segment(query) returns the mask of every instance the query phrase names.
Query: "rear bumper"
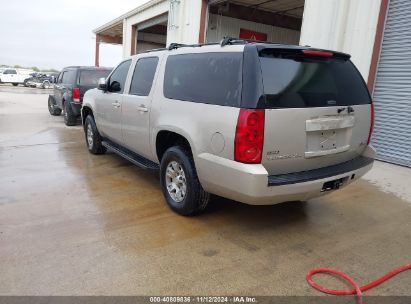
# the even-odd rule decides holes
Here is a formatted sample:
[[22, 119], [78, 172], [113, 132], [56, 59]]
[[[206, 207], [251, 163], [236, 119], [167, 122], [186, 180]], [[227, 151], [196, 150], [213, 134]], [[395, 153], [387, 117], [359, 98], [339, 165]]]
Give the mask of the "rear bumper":
[[356, 158], [346, 162], [331, 166], [318, 169], [311, 170], [293, 173], [284, 174], [276, 175], [272, 175], [268, 176], [268, 186], [277, 186], [293, 184], [301, 183], [334, 177], [338, 175], [345, 174], [367, 166], [368, 165], [373, 163], [374, 159], [368, 157], [360, 156]]
[[74, 115], [76, 116], [80, 116], [81, 114], [82, 103], [76, 102], [72, 102], [71, 100], [70, 104]]
[[341, 188], [358, 179], [372, 168], [373, 162], [374, 151], [371, 147], [367, 147], [365, 153], [361, 156], [351, 161], [341, 164], [324, 168], [297, 173], [269, 176], [265, 168], [261, 165], [254, 165], [244, 164], [229, 160], [210, 154], [205, 153], [199, 155], [196, 164], [200, 181], [204, 189], [211, 193], [248, 204], [260, 205], [273, 204], [288, 201], [306, 200], [326, 194], [332, 191], [322, 191], [325, 183], [340, 179], [344, 180], [340, 187]]

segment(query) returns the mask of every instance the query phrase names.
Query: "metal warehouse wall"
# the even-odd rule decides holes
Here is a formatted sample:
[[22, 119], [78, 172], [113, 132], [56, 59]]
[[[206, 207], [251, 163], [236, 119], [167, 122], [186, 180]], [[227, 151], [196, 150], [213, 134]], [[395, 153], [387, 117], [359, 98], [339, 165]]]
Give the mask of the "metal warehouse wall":
[[206, 36], [206, 42], [218, 42], [225, 36], [238, 37], [240, 32], [240, 28], [266, 33], [268, 41], [274, 42], [294, 44], [298, 44], [300, 37], [300, 32], [298, 31], [262, 24], [238, 19], [210, 14], [208, 22], [208, 26]]
[[384, 32], [373, 97], [376, 113], [375, 125], [372, 143], [377, 149], [377, 155], [379, 159], [411, 167], [411, 37], [409, 32], [411, 27], [411, 1], [407, 0], [391, 0], [389, 6]]

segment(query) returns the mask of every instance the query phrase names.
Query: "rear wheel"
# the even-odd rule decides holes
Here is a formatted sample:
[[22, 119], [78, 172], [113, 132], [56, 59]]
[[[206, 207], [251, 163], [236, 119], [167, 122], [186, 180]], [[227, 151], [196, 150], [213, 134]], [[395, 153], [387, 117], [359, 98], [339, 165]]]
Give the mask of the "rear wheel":
[[93, 154], [103, 154], [106, 152], [106, 148], [102, 145], [102, 140], [100, 135], [97, 129], [93, 116], [89, 115], [88, 115], [85, 120], [84, 127], [86, 142], [89, 152]]
[[12, 83], [13, 86], [18, 86], [18, 83]]
[[50, 97], [49, 95], [48, 104], [49, 113], [54, 116], [58, 116], [61, 115], [62, 110], [56, 106], [56, 104], [54, 99], [51, 95]]
[[69, 102], [65, 101], [64, 104], [64, 121], [67, 126], [73, 126], [76, 124], [77, 120], [77, 116], [75, 116], [73, 112]]
[[166, 201], [170, 208], [179, 214], [189, 216], [200, 213], [205, 209], [208, 204], [210, 197], [209, 193], [205, 192], [198, 179], [191, 151], [185, 147], [175, 146], [168, 149], [164, 154], [161, 161], [160, 172], [160, 177], [163, 194], [164, 194]]

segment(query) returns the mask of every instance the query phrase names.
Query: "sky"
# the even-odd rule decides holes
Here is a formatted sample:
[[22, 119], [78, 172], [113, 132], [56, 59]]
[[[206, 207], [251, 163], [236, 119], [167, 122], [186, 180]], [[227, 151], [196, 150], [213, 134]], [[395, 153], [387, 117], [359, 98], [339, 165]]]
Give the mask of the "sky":
[[[94, 65], [95, 47], [95, 37], [92, 30], [149, 1], [147, 0], [120, 0], [114, 1], [98, 0], [15, 0], [13, 1], [2, 1], [0, 8], [0, 65], [18, 65], [43, 69], [59, 69], [71, 65]], [[100, 44], [100, 66], [115, 66], [122, 58], [122, 49], [121, 45]]]

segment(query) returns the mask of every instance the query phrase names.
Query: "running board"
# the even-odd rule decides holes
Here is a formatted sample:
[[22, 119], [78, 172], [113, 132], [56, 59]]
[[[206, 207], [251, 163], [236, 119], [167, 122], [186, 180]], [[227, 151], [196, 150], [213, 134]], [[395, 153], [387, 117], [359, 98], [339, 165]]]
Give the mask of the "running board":
[[133, 152], [128, 149], [123, 147], [108, 140], [103, 140], [102, 143], [103, 146], [112, 151], [136, 165], [144, 169], [155, 170], [159, 170], [159, 166], [158, 164], [153, 162], [138, 154]]

